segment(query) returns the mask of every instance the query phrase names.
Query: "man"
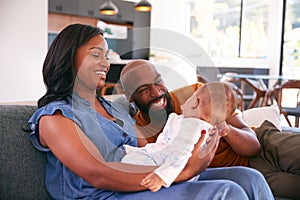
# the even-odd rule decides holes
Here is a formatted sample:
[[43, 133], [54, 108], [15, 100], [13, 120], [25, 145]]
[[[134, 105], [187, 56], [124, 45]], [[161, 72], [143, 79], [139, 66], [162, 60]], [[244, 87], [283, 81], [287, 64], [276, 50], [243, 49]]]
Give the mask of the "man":
[[[223, 131], [226, 136], [221, 139], [218, 149], [213, 160], [209, 167], [234, 166], [249, 166], [257, 169], [263, 173], [269, 184], [275, 196], [296, 199], [300, 199], [300, 190], [297, 188], [300, 183], [300, 156], [298, 156], [300, 149], [300, 135], [290, 133], [283, 136], [271, 123], [266, 122], [259, 128], [255, 132], [245, 124], [241, 116], [238, 112], [229, 119], [224, 127]], [[169, 92], [165, 86], [161, 76], [150, 62], [143, 60], [136, 60], [127, 64], [122, 70], [120, 80], [126, 96], [130, 102], [134, 102], [139, 109], [134, 117], [139, 128], [149, 142], [154, 142], [164, 126], [168, 116], [172, 111], [181, 115], [181, 106], [193, 93], [202, 84], [198, 83]], [[291, 149], [287, 142], [291, 142], [295, 144]], [[261, 143], [263, 147], [260, 154]], [[268, 133], [271, 129], [272, 134]], [[277, 148], [272, 147], [277, 146]]]

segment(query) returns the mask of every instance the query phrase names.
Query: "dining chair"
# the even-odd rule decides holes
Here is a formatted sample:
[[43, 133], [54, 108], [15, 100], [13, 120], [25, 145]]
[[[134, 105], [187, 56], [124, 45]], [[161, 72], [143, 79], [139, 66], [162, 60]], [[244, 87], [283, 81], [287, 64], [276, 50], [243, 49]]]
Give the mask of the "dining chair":
[[268, 89], [267, 93], [266, 93], [264, 101], [263, 106], [270, 106], [275, 104], [276, 105], [277, 105], [280, 88], [281, 85], [279, 83], [275, 83], [277, 84], [274, 84], [272, 88]]
[[113, 94], [122, 94], [123, 92], [122, 88], [120, 84], [116, 83], [107, 82], [98, 92], [99, 95], [101, 96]]
[[202, 83], [206, 83], [209, 82], [205, 77], [201, 76], [197, 76], [197, 81]]
[[254, 95], [252, 100], [249, 104], [247, 109], [249, 109], [257, 106], [259, 107], [264, 106], [265, 98], [266, 98], [267, 90], [266, 88], [262, 87], [261, 83], [260, 83], [256, 80], [248, 78], [241, 78], [241, 81], [245, 82], [247, 85], [251, 87], [253, 91], [253, 95]]
[[289, 116], [294, 116], [295, 118], [295, 127], [299, 127], [300, 109], [300, 80], [291, 80], [282, 84], [279, 89], [278, 100], [278, 104], [280, 111], [281, 114], [283, 114], [288, 123], [291, 128], [292, 124], [289, 118]]

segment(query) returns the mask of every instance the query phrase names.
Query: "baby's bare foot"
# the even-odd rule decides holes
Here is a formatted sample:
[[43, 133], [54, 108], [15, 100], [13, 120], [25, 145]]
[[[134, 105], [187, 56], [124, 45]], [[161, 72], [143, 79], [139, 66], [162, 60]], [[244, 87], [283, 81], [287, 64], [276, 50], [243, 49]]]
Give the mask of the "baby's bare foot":
[[143, 179], [142, 180], [140, 184], [145, 187], [152, 191], [153, 192], [157, 192], [162, 187], [164, 182], [163, 181], [158, 175], [154, 173], [151, 173], [148, 175]]

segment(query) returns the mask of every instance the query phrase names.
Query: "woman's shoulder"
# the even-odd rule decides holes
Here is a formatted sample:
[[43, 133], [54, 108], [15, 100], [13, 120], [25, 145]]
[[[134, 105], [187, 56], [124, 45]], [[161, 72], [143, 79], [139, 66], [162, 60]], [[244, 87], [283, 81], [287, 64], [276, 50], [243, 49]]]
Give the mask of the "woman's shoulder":
[[62, 101], [55, 101], [48, 104], [44, 106], [37, 109], [33, 114], [29, 120], [29, 123], [33, 124], [37, 124], [40, 118], [45, 115], [53, 115], [57, 110], [61, 111], [63, 115], [69, 118], [72, 118], [73, 114], [72, 113], [72, 106], [66, 101], [60, 100]]
[[71, 108], [70, 110], [71, 106], [66, 102], [68, 101], [54, 101], [44, 106], [39, 108], [35, 111], [31, 117], [28, 122], [32, 131], [30, 134], [30, 139], [34, 147], [43, 152], [48, 152], [50, 151], [49, 148], [45, 148], [45, 147], [41, 145], [39, 135], [39, 127], [38, 129], [39, 123], [40, 118], [43, 116], [49, 115], [47, 116], [54, 115], [55, 111], [59, 110], [69, 116], [73, 116], [70, 114]]

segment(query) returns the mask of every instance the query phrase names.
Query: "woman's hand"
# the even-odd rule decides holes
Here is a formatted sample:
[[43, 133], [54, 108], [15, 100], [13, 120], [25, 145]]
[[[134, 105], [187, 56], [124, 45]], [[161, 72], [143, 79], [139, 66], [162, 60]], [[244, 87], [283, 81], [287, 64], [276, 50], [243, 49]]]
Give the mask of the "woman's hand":
[[215, 155], [216, 151], [218, 147], [220, 137], [217, 137], [217, 141], [213, 147], [211, 149], [204, 157], [200, 157], [199, 154], [199, 153], [201, 149], [201, 144], [203, 141], [205, 136], [203, 134], [196, 144], [193, 151], [192, 150], [192, 155], [189, 160], [187, 164], [183, 170], [176, 179], [175, 182], [178, 182], [185, 181], [199, 174], [203, 171], [209, 166]]

